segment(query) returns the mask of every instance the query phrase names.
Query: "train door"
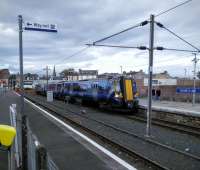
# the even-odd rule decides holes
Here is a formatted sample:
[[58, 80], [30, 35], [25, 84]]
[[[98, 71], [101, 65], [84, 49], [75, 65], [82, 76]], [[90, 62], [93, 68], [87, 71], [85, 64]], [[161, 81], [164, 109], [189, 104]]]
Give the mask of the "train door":
[[94, 101], [98, 101], [98, 82], [94, 82], [92, 85], [92, 97]]
[[130, 107], [134, 107], [132, 106], [133, 104], [134, 97], [133, 86], [133, 80], [129, 78], [127, 78], [121, 77], [120, 82], [120, 87], [122, 92], [124, 105], [129, 108]]

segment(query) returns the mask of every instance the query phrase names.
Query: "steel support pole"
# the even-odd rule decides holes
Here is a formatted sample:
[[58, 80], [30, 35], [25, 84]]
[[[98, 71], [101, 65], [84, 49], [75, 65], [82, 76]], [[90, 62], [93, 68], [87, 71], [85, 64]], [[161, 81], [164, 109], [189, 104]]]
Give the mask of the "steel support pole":
[[22, 27], [23, 19], [21, 15], [18, 16], [19, 32], [19, 55], [20, 71], [20, 90], [21, 94], [20, 101], [21, 99], [20, 108], [20, 112], [23, 117], [24, 113], [24, 88], [23, 73], [23, 36], [22, 38], [23, 29]]
[[48, 66], [46, 66], [46, 71], [47, 83], [47, 92], [49, 88], [48, 87]]
[[195, 92], [196, 86], [196, 66], [197, 62], [196, 53], [193, 53], [195, 57], [194, 58], [192, 61], [194, 61], [194, 70], [193, 74], [194, 72], [193, 77], [193, 95], [192, 104], [194, 107], [195, 103], [195, 96], [196, 90]]
[[21, 98], [20, 108], [20, 112], [22, 119], [21, 129], [22, 145], [22, 169], [25, 170], [27, 169], [27, 134], [26, 136], [27, 130], [23, 120], [26, 119], [26, 116], [24, 112], [24, 88], [23, 65], [23, 39], [22, 35], [23, 31], [22, 25], [23, 23], [23, 19], [21, 15], [18, 16], [19, 32], [19, 53], [20, 71], [20, 91], [21, 95], [20, 100]]
[[148, 100], [147, 117], [147, 121], [146, 132], [146, 136], [149, 137], [151, 136], [151, 121], [152, 105], [152, 81], [153, 65], [153, 58], [154, 42], [154, 15], [150, 15], [150, 33], [149, 50], [149, 60], [148, 77]]

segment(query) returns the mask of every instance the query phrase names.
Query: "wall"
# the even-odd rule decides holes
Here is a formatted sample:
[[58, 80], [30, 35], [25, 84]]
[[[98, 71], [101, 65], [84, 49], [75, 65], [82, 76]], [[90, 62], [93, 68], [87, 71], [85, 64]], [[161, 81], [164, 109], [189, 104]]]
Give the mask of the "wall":
[[[192, 92], [191, 94], [187, 93], [176, 93], [176, 88], [179, 87], [184, 87], [182, 86], [162, 86], [158, 87], [161, 89], [161, 100], [179, 101], [182, 102], [192, 102]], [[196, 94], [196, 102], [200, 102], [200, 94]], [[192, 87], [190, 86], [183, 86], [186, 87]]]

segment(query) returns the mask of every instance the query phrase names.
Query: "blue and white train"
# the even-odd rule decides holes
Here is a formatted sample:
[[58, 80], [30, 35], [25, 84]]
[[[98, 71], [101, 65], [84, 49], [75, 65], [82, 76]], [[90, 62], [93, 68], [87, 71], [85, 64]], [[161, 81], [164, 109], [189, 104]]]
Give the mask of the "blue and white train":
[[[68, 98], [71, 103], [75, 102], [78, 100], [82, 102], [83, 103], [92, 103], [104, 105], [109, 105], [113, 107], [129, 108], [130, 109], [137, 110], [138, 106], [137, 89], [136, 82], [133, 80], [128, 78], [120, 77], [121, 78], [109, 79], [96, 79], [92, 80], [70, 81], [63, 81], [56, 83], [52, 83], [48, 84], [48, 90], [53, 91], [53, 94], [55, 98], [61, 98], [63, 99]], [[38, 84], [35, 89], [37, 93], [44, 95], [46, 94], [47, 90], [47, 85], [45, 84]]]

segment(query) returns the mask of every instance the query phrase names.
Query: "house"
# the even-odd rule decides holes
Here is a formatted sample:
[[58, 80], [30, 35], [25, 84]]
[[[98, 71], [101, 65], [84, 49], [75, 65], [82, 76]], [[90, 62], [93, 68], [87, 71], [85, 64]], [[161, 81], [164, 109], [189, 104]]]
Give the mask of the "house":
[[1, 69], [0, 72], [0, 86], [8, 86], [8, 84], [10, 73], [8, 69]]
[[107, 79], [116, 78], [121, 76], [121, 74], [117, 73], [102, 73], [104, 74], [100, 74], [99, 73], [98, 78], [103, 78]]
[[96, 79], [98, 74], [98, 71], [96, 70], [85, 70], [79, 69], [78, 76], [80, 77], [77, 79], [81, 80], [90, 79]]
[[144, 72], [142, 71], [144, 70], [139, 70], [141, 71], [131, 71], [126, 73], [127, 78], [128, 77], [131, 77], [136, 80], [141, 79], [147, 78], [149, 76]]
[[63, 79], [71, 81], [82, 80], [93, 79], [97, 78], [98, 74], [98, 71], [96, 70], [85, 70], [79, 69], [79, 71], [75, 71], [74, 69], [67, 69], [63, 70], [60, 74], [62, 78], [63, 76]]
[[24, 80], [37, 80], [39, 76], [36, 74], [35, 74], [28, 73], [24, 74]]

